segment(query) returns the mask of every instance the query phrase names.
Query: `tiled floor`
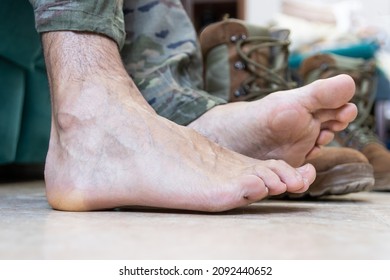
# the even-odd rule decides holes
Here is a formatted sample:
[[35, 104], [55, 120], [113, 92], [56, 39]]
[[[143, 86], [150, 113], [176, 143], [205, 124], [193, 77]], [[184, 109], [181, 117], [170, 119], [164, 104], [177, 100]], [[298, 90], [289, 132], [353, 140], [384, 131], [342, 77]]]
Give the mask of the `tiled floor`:
[[272, 260], [289, 259], [390, 259], [390, 193], [380, 193], [376, 192], [351, 194], [343, 196], [331, 197], [321, 201], [283, 201], [269, 200], [246, 207], [219, 214], [210, 214], [164, 210], [139, 209], [80, 213], [61, 212], [52, 210], [48, 205], [45, 199], [43, 180], [21, 183], [4, 183], [0, 185], [0, 259], [201, 259], [268, 259]]

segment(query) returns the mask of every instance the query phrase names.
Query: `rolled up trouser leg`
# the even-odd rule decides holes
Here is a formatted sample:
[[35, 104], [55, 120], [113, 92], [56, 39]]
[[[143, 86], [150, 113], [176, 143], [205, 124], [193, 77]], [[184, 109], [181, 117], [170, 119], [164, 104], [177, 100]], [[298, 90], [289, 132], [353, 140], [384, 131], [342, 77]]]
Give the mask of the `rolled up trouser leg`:
[[120, 48], [124, 45], [125, 36], [123, 14], [123, 0], [101, 0], [91, 1], [75, 0], [69, 1], [47, 0], [29, 0], [34, 9], [36, 29], [40, 33], [54, 31], [82, 31], [98, 33], [107, 36], [116, 41]]

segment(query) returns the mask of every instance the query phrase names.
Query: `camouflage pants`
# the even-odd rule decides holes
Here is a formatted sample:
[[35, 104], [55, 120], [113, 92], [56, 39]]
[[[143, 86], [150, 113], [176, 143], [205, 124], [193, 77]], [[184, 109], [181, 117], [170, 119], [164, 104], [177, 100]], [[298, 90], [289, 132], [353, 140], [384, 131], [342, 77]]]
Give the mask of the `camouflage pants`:
[[203, 91], [202, 66], [202, 60], [196, 34], [191, 22], [181, 4], [180, 0], [124, 0], [109, 0], [85, 1], [30, 0], [34, 7], [36, 24], [38, 32], [65, 30], [87, 31], [105, 34], [117, 42], [120, 47], [124, 65], [145, 98], [158, 114], [182, 125], [186, 125], [213, 107], [226, 102]]

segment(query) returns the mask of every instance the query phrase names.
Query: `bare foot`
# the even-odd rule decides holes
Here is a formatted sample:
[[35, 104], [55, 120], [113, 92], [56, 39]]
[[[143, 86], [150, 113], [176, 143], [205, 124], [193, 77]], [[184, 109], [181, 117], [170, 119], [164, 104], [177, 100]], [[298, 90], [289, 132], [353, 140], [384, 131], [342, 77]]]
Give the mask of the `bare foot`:
[[335, 132], [343, 129], [357, 116], [357, 109], [355, 105], [347, 102], [351, 99], [355, 91], [355, 85], [351, 77], [343, 75], [318, 81], [304, 87], [292, 90], [273, 93], [259, 100], [251, 102], [237, 102], [215, 107], [190, 124], [188, 125], [220, 145], [245, 155], [260, 159], [281, 159], [293, 166], [301, 166], [307, 158], [314, 156], [318, 151], [319, 146], [328, 144], [333, 138]]
[[76, 211], [85, 211], [135, 205], [206, 211], [222, 211], [249, 204], [269, 196], [287, 192], [304, 192], [315, 179], [315, 170], [311, 164], [296, 169], [281, 160], [256, 160], [223, 148], [188, 127], [179, 126], [166, 119], [160, 117], [147, 105], [122, 66], [118, 50], [114, 42], [104, 37], [97, 35], [68, 32], [54, 32], [43, 34], [43, 42], [52, 95], [53, 115], [50, 144], [46, 162], [45, 178], [48, 201], [53, 208], [61, 210]]

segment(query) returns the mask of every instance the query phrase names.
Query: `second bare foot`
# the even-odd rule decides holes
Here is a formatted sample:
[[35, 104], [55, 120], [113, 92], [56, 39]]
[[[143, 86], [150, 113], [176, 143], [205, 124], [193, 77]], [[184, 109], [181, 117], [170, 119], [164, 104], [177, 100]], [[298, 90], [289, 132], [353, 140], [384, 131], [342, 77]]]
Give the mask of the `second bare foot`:
[[256, 101], [231, 103], [215, 107], [193, 122], [189, 126], [219, 144], [240, 153], [259, 159], [281, 159], [294, 166], [301, 166], [306, 159], [315, 155], [319, 146], [328, 144], [333, 138], [335, 132], [343, 129], [357, 116], [357, 107], [348, 101], [354, 96], [355, 86], [352, 78], [345, 74], [325, 80], [319, 80], [307, 86], [287, 91], [273, 93], [262, 99]]

